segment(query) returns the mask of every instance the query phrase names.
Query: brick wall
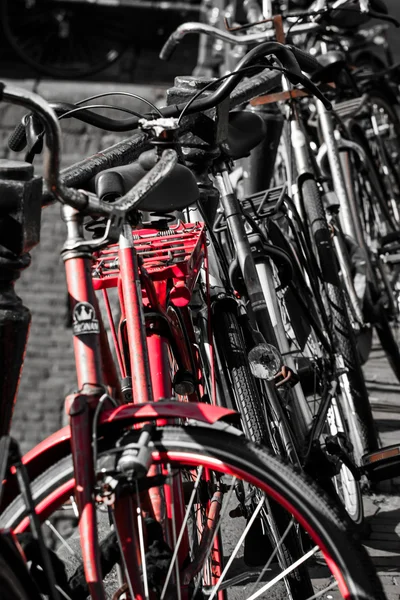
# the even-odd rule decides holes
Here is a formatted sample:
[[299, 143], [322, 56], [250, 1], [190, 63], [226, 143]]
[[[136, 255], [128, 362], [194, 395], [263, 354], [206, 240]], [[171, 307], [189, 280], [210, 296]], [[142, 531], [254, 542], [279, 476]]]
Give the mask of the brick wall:
[[[41, 244], [32, 251], [32, 264], [16, 284], [16, 290], [32, 313], [32, 323], [23, 373], [13, 420], [13, 434], [20, 442], [24, 452], [60, 427], [63, 415], [63, 403], [65, 395], [76, 387], [71, 331], [65, 327], [67, 309], [64, 265], [60, 257], [60, 252], [65, 236], [65, 226], [61, 220], [59, 206], [55, 205], [44, 210], [42, 214]], [[76, 121], [61, 121], [63, 132], [63, 166], [66, 166], [109, 146], [128, 135], [106, 133]], [[116, 85], [61, 82], [42, 82], [36, 91], [49, 100], [74, 102], [79, 99], [114, 89]], [[11, 130], [24, 113], [21, 109], [0, 103], [0, 154], [2, 158], [23, 158], [7, 150], [6, 141]], [[124, 84], [123, 89], [143, 96], [153, 101], [160, 101], [164, 96], [164, 89]], [[144, 111], [143, 104], [131, 98], [121, 98], [114, 103], [139, 111]], [[32, 89], [34, 84], [30, 81], [11, 83]], [[104, 102], [109, 103], [115, 99], [106, 98]]]

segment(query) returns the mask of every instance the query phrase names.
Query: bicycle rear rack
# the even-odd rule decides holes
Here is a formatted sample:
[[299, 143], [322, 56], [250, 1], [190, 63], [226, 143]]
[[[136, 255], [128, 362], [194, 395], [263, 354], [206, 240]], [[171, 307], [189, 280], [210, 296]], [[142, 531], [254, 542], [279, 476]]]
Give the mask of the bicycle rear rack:
[[[258, 219], [269, 218], [277, 218], [281, 216], [280, 208], [286, 197], [286, 186], [279, 186], [277, 187], [261, 191], [240, 200], [243, 210], [249, 214], [254, 218]], [[218, 214], [213, 229], [215, 233], [218, 233], [225, 230], [227, 226], [224, 214]]]
[[[206, 252], [205, 224], [201, 223], [180, 223], [173, 225], [163, 232], [156, 229], [142, 229], [133, 231], [134, 245], [138, 255], [140, 267], [145, 269], [148, 276], [154, 281], [173, 279], [175, 285], [185, 285], [191, 293], [194, 286]], [[119, 278], [119, 260], [118, 256], [119, 244], [113, 244], [97, 253], [92, 271], [93, 286], [96, 290], [117, 287]]]

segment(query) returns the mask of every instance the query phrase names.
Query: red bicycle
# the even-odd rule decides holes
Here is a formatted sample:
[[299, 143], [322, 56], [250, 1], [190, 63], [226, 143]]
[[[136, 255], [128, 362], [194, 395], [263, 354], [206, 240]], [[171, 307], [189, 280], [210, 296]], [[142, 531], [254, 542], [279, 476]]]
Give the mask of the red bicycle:
[[[235, 411], [217, 406], [215, 393], [208, 394], [190, 314], [200, 269], [207, 271], [207, 245], [204, 225], [179, 223], [146, 227], [140, 224], [140, 212], [180, 210], [196, 201], [199, 190], [192, 172], [178, 161], [177, 152], [171, 148], [155, 153], [142, 152], [131, 189], [120, 197], [103, 198], [108, 185], [101, 173], [95, 182], [97, 195], [68, 188], [59, 177], [60, 132], [57, 118], [48, 105], [35, 95], [5, 85], [2, 91], [4, 100], [16, 102], [35, 112], [45, 125], [49, 151], [45, 175], [48, 188], [62, 202], [68, 237], [63, 252], [72, 311], [78, 391], [66, 398], [70, 424], [37, 446], [18, 463], [4, 482], [0, 524], [22, 535], [39, 519], [60, 542], [55, 550], [66, 571], [49, 577], [50, 597], [103, 599], [107, 597], [139, 599], [235, 597], [238, 593], [250, 599], [267, 596], [273, 587], [278, 597], [315, 598], [336, 587], [343, 598], [384, 598], [382, 588], [344, 513], [317, 490], [315, 485], [263, 449], [246, 440], [229, 422], [238, 418]], [[84, 215], [97, 219], [88, 225], [92, 230], [104, 216], [103, 234], [91, 241], [84, 237]], [[26, 505], [16, 486], [23, 472], [30, 474], [32, 501]], [[168, 141], [168, 128], [162, 119], [150, 124], [158, 144]], [[111, 350], [95, 291], [101, 290], [115, 353]], [[65, 535], [55, 524], [60, 515], [71, 514], [71, 527]], [[109, 297], [111, 288], [117, 291], [119, 316], [114, 317]], [[260, 548], [256, 561], [249, 549]], [[123, 168], [110, 177], [123, 178]]]

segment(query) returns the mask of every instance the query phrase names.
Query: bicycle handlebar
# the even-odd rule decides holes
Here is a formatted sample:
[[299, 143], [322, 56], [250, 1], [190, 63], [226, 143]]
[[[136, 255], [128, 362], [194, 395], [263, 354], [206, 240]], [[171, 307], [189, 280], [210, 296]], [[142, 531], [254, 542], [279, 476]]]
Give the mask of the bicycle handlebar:
[[[52, 194], [62, 203], [66, 203], [79, 210], [88, 210], [93, 213], [109, 216], [118, 212], [127, 210], [130, 201], [127, 196], [121, 199], [121, 203], [112, 205], [102, 202], [95, 197], [68, 187], [61, 181], [59, 168], [61, 131], [55, 112], [46, 101], [39, 96], [28, 91], [3, 84], [0, 97], [22, 106], [35, 113], [43, 120], [46, 134], [46, 145], [48, 149], [44, 166], [45, 170], [45, 179]], [[331, 104], [308, 78], [303, 75], [293, 52], [290, 48], [276, 42], [265, 42], [249, 51], [239, 63], [229, 78], [224, 81], [216, 90], [206, 97], [197, 99], [187, 110], [187, 114], [205, 111], [216, 106], [226, 99], [244, 76], [242, 69], [252, 64], [265, 55], [272, 54], [278, 57], [293, 82], [301, 83], [320, 99], [330, 108]], [[176, 117], [180, 115], [187, 103], [165, 107], [161, 111], [164, 117]], [[146, 182], [150, 187], [157, 184], [157, 168], [154, 174], [152, 170]], [[135, 191], [130, 200], [135, 203]], [[168, 167], [160, 165], [161, 172]]]
[[123, 217], [125, 213], [132, 209], [171, 172], [177, 161], [177, 153], [171, 149], [163, 152], [160, 159], [156, 164], [137, 185], [125, 195], [112, 204], [101, 201], [97, 197], [66, 186], [61, 180], [59, 167], [61, 131], [57, 117], [50, 105], [38, 95], [23, 89], [1, 84], [0, 89], [0, 98], [29, 109], [40, 117], [44, 124], [45, 129], [47, 150], [44, 162], [44, 176], [50, 191], [56, 199], [79, 210], [87, 210], [91, 213], [109, 217]]
[[[169, 60], [179, 44], [186, 35], [191, 34], [205, 34], [233, 45], [246, 45], [263, 41], [272, 41], [276, 34], [273, 28], [255, 33], [243, 35], [236, 35], [227, 31], [223, 31], [213, 26], [199, 22], [188, 22], [179, 26], [169, 37], [164, 44], [159, 55], [160, 59], [165, 60]], [[298, 35], [321, 29], [321, 24], [316, 21], [297, 24], [287, 25], [287, 30], [290, 30], [291, 35]], [[308, 11], [292, 12], [281, 16], [292, 17], [323, 17], [325, 13], [329, 14], [330, 9], [340, 8], [338, 1], [324, 10], [320, 10], [313, 12]], [[400, 22], [390, 15], [369, 10], [367, 14], [372, 18], [388, 21], [397, 27], [400, 27]]]
[[46, 133], [46, 145], [48, 149], [44, 162], [45, 178], [51, 191], [58, 200], [66, 203], [79, 210], [86, 209], [88, 202], [87, 198], [83, 193], [67, 187], [63, 184], [59, 177], [60, 154], [61, 140], [61, 130], [56, 116], [49, 104], [38, 95], [21, 88], [14, 87], [7, 84], [2, 84], [0, 91], [0, 98], [15, 104], [22, 106], [35, 113], [41, 118], [44, 124]]
[[[223, 31], [213, 26], [204, 23], [196, 22], [189, 22], [181, 25], [171, 34], [165, 43], [159, 55], [160, 59], [165, 60], [169, 60], [176, 48], [185, 36], [189, 34], [205, 34], [228, 43], [236, 45], [247, 45], [253, 43], [265, 41], [272, 41], [276, 34], [274, 29], [270, 29], [266, 31], [252, 34], [242, 35], [235, 35], [231, 33]], [[316, 29], [320, 29], [320, 25], [316, 23], [305, 23], [291, 26], [291, 33], [296, 34], [307, 33]]]

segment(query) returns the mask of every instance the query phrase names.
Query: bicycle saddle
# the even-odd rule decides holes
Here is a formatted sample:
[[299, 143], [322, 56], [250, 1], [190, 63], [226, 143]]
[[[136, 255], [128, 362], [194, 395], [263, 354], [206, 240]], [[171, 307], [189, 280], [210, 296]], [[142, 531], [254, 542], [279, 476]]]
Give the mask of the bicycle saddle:
[[[195, 203], [199, 197], [199, 192], [195, 178], [191, 171], [183, 165], [177, 164], [170, 175], [163, 180], [157, 187], [148, 194], [138, 206], [140, 210], [165, 213], [183, 209]], [[100, 199], [111, 202], [127, 193], [155, 164], [156, 155], [153, 149], [142, 154], [138, 160], [131, 164], [105, 170], [95, 176], [94, 185], [96, 193]], [[246, 156], [263, 138], [265, 134], [265, 123], [259, 115], [250, 111], [239, 111], [229, 114], [228, 147], [229, 155], [235, 160]]]
[[311, 78], [313, 82], [328, 83], [334, 81], [346, 65], [346, 55], [341, 51], [337, 50], [333, 50], [319, 56], [316, 58], [320, 66], [313, 74]]
[[[325, 22], [342, 29], [348, 29], [360, 27], [366, 23], [371, 17], [367, 14], [359, 12], [359, 4], [358, 0], [350, 0], [345, 4], [336, 10], [331, 11], [328, 15], [323, 18]], [[384, 1], [385, 0], [371, 0], [370, 5], [372, 11], [383, 14], [388, 14], [388, 10]], [[354, 13], [351, 9], [354, 9]]]
[[229, 116], [228, 138], [227, 140], [229, 149], [228, 152], [230, 157], [235, 160], [242, 158], [248, 155], [252, 149], [256, 147], [262, 140], [266, 133], [266, 125], [261, 116], [254, 112], [246, 110], [231, 112]]
[[[183, 209], [196, 202], [199, 197], [199, 192], [195, 177], [189, 169], [183, 165], [177, 163], [171, 173], [140, 202], [137, 208], [144, 211], [151, 211], [166, 213]], [[105, 170], [95, 176], [94, 186], [97, 194], [100, 199], [111, 202], [125, 194], [140, 181], [149, 170], [155, 165], [157, 158], [154, 149], [143, 153], [138, 160], [134, 163]]]

